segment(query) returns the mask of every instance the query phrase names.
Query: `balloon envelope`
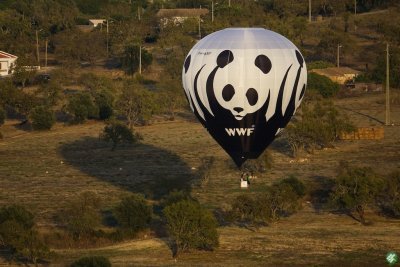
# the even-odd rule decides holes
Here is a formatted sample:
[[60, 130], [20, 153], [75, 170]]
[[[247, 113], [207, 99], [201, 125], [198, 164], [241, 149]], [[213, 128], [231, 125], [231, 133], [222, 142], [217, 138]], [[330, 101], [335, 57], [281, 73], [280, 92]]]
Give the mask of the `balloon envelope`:
[[232, 158], [239, 168], [247, 158], [257, 158], [274, 139], [281, 129], [286, 126], [300, 104], [305, 92], [307, 77], [307, 72], [304, 60], [296, 46], [283, 36], [274, 32], [259, 28], [229, 28], [211, 34], [202, 39], [192, 48], [185, 60], [182, 72], [182, 80], [185, 93], [191, 108], [196, 116], [213, 137]]

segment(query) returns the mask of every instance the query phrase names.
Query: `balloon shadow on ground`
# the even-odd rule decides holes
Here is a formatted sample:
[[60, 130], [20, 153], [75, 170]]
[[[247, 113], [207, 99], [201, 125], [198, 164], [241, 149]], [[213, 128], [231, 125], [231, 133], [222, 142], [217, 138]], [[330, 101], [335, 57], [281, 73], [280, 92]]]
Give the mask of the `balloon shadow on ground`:
[[92, 137], [86, 137], [71, 143], [63, 144], [60, 149], [60, 153], [65, 159], [67, 163], [90, 175], [131, 192], [144, 194], [147, 199], [160, 200], [174, 190], [183, 190], [190, 193], [192, 180], [196, 177], [187, 165], [179, 156], [170, 151], [147, 144], [120, 145], [113, 151], [111, 151], [111, 144]]

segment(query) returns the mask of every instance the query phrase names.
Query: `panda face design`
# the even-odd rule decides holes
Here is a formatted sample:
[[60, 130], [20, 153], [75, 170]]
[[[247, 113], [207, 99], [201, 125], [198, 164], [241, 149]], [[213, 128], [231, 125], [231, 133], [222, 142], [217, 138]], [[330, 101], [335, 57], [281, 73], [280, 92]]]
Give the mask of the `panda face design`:
[[253, 56], [244, 58], [245, 57], [235, 56], [231, 50], [225, 50], [217, 57], [217, 63], [220, 68], [216, 75], [214, 85], [215, 96], [219, 104], [224, 108], [230, 111], [236, 120], [241, 120], [248, 114], [254, 113], [262, 107], [267, 100], [269, 92], [268, 88], [260, 88], [260, 79], [267, 79], [272, 66], [271, 60], [266, 55], [260, 54], [259, 55], [255, 54]]

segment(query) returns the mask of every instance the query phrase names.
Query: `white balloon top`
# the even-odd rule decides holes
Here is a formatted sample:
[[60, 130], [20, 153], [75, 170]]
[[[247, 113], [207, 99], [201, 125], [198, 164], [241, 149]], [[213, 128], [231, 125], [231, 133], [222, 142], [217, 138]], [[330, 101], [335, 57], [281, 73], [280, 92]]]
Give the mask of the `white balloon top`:
[[234, 49], [296, 49], [296, 46], [289, 40], [285, 37], [275, 32], [261, 28], [228, 28], [213, 33], [205, 37], [193, 47], [193, 50], [198, 49], [227, 49], [225, 48]]

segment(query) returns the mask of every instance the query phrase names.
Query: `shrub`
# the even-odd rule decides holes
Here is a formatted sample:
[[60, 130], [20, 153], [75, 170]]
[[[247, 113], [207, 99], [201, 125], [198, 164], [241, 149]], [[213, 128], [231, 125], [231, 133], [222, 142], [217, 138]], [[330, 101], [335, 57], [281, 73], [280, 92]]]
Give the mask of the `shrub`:
[[66, 206], [64, 210], [60, 213], [59, 217], [60, 221], [64, 224], [68, 232], [75, 238], [79, 239], [83, 236], [91, 236], [95, 232], [95, 228], [100, 224], [101, 218], [99, 210], [100, 206], [100, 198], [94, 193], [89, 191], [81, 193], [76, 199], [70, 201]]
[[323, 101], [312, 104], [305, 102], [301, 109], [301, 119], [295, 119], [287, 126], [284, 132], [286, 139], [291, 147], [294, 156], [297, 155], [298, 150], [305, 149], [312, 151], [314, 149], [319, 147], [322, 148], [327, 146], [331, 146], [334, 141], [338, 139], [340, 133], [345, 132], [353, 131], [354, 127], [347, 117], [344, 115], [340, 114], [331, 101]]
[[290, 215], [297, 211], [301, 206], [300, 200], [305, 194], [305, 185], [299, 180], [292, 176], [270, 186], [263, 192], [258, 193], [255, 195], [250, 195], [246, 194], [237, 196], [232, 203], [232, 208], [230, 214], [231, 220], [249, 224], [257, 226], [265, 223], [279, 220], [280, 217]]
[[100, 138], [103, 140], [107, 142], [111, 141], [113, 143], [112, 150], [116, 150], [115, 149], [119, 143], [124, 142], [131, 143], [135, 143], [142, 138], [139, 134], [134, 134], [132, 130], [131, 130], [124, 124], [120, 122], [114, 121], [110, 121], [104, 128], [102, 133], [100, 134]]
[[4, 124], [5, 122], [6, 117], [6, 113], [4, 109], [0, 106], [0, 126]]
[[379, 198], [379, 202], [380, 206], [385, 213], [396, 218], [400, 218], [400, 172], [396, 171], [389, 174], [386, 178], [384, 188]]
[[307, 68], [308, 70], [317, 69], [323, 69], [331, 67], [335, 67], [334, 64], [331, 63], [326, 61], [312, 61], [307, 64]]
[[55, 119], [54, 112], [47, 107], [43, 106], [39, 106], [35, 108], [30, 112], [30, 117], [32, 122], [32, 126], [34, 130], [50, 130], [51, 128], [55, 123]]
[[109, 91], [105, 90], [101, 90], [101, 91], [95, 94], [95, 101], [99, 111], [99, 119], [104, 120], [108, 119], [109, 118], [113, 115], [113, 107], [114, 97]]
[[77, 260], [70, 265], [72, 267], [110, 267], [112, 266], [108, 258], [107, 258], [103, 256], [91, 256], [87, 257], [84, 257]]
[[44, 258], [49, 255], [49, 250], [45, 244], [40, 240], [37, 232], [35, 229], [34, 215], [22, 206], [14, 205], [11, 206], [0, 208], [0, 244], [9, 248], [14, 255], [22, 257], [36, 264], [37, 260]]
[[176, 255], [181, 251], [185, 251], [193, 248], [198, 249], [213, 250], [218, 244], [217, 221], [212, 213], [203, 207], [198, 202], [191, 200], [182, 200], [166, 207], [164, 210], [164, 214], [166, 218], [168, 233], [172, 237], [176, 249], [174, 253]]
[[339, 166], [339, 172], [336, 178], [334, 189], [330, 195], [330, 203], [333, 208], [338, 209], [347, 213], [355, 218], [353, 215], [354, 211], [358, 215], [358, 219], [362, 224], [366, 224], [365, 217], [365, 210], [367, 206], [372, 205], [376, 203], [376, 198], [381, 190], [382, 188], [382, 180], [378, 178], [371, 168], [357, 167], [353, 167], [345, 162], [341, 162]]
[[95, 105], [91, 95], [89, 93], [83, 92], [84, 93], [79, 93], [72, 95], [69, 99], [69, 101], [66, 108], [69, 113], [73, 116], [73, 122], [76, 123], [83, 123], [86, 119], [91, 118], [97, 118], [98, 116], [98, 109], [96, 105]]
[[338, 92], [340, 88], [339, 84], [336, 83], [330, 80], [328, 77], [324, 76], [312, 72], [308, 74], [307, 83], [307, 89], [312, 90], [318, 91], [324, 98], [327, 98], [335, 96], [337, 92]]
[[304, 197], [306, 193], [306, 189], [304, 184], [298, 178], [293, 175], [290, 176], [280, 181], [280, 184], [290, 186], [297, 195], [299, 198]]
[[176, 189], [172, 191], [163, 199], [162, 203], [164, 207], [174, 204], [183, 200], [194, 200], [187, 191], [177, 191]]
[[152, 207], [146, 203], [146, 201], [144, 197], [140, 195], [133, 195], [122, 199], [118, 206], [114, 210], [114, 215], [122, 229], [134, 234], [141, 230], [145, 229], [150, 224], [152, 217]]

